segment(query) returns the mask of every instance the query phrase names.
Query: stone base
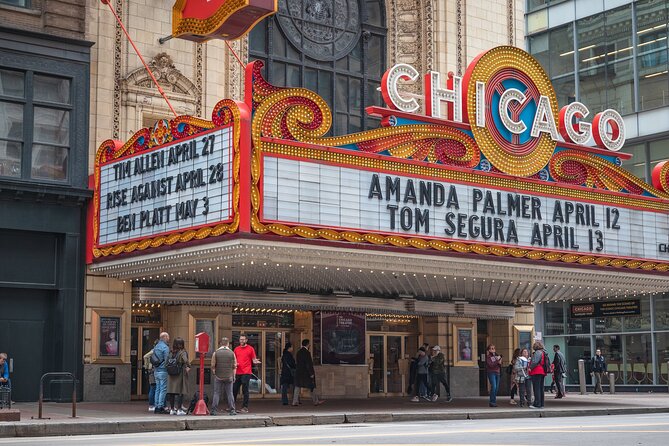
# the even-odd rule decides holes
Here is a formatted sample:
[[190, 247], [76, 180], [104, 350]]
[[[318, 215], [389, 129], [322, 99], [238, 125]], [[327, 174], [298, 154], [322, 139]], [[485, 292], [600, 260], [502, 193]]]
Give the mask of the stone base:
[[5, 422], [20, 421], [20, 411], [17, 409], [0, 409], [0, 422]]
[[450, 385], [452, 396], [456, 398], [459, 397], [468, 397], [479, 396], [479, 367], [449, 367], [450, 379]]
[[[130, 401], [131, 377], [131, 368], [130, 364], [84, 364], [84, 393], [83, 397], [84, 401], [95, 402], [121, 402]], [[100, 368], [115, 368], [115, 384], [111, 385], [100, 385]]]

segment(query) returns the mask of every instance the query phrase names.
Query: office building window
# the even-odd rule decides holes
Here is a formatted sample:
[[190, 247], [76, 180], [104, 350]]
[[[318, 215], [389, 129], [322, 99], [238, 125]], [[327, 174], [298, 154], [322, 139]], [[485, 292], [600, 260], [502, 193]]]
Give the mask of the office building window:
[[25, 72], [9, 70], [0, 70], [0, 176], [39, 180], [63, 181], [68, 179], [68, 167], [71, 142], [70, 120], [71, 104], [70, 79], [38, 74], [30, 71]]
[[646, 152], [646, 144], [645, 143], [624, 147], [624, 152], [632, 155], [631, 159], [623, 161], [622, 166], [624, 168], [631, 173], [641, 179], [647, 181], [649, 180], [646, 175], [646, 165], [647, 161]]
[[667, 28], [668, 14], [666, 0], [647, 0], [636, 2], [637, 40], [637, 63], [639, 75], [639, 107], [641, 111], [663, 106], [669, 104], [669, 84], [668, 61]]
[[265, 74], [271, 83], [278, 86], [305, 87], [318, 93], [332, 109], [334, 134], [351, 133], [378, 126], [378, 120], [365, 116], [364, 110], [368, 105], [381, 105], [381, 96], [378, 88], [385, 68], [386, 48], [385, 7], [381, 0], [357, 0], [346, 2], [336, 0], [332, 3], [279, 0], [277, 14], [263, 21], [252, 30], [249, 36], [249, 48], [250, 58], [263, 60], [266, 64]]
[[0, 4], [5, 4], [14, 6], [19, 7], [29, 8], [31, 6], [30, 4], [30, 0], [0, 0]]

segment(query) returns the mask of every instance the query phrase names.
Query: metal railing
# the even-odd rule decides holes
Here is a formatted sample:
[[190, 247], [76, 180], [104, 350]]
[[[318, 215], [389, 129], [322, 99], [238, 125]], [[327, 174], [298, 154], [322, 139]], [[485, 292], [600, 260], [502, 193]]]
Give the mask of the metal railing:
[[[72, 414], [71, 418], [76, 418], [76, 393], [77, 381], [73, 373], [67, 372], [49, 372], [44, 374], [43, 374], [40, 380], [39, 400], [38, 411], [38, 415], [37, 419], [51, 419], [48, 417], [43, 417], [44, 386], [44, 382], [45, 378], [58, 376], [59, 377], [66, 377], [71, 379], [73, 384], [72, 401]], [[30, 417], [34, 419], [36, 417]]]

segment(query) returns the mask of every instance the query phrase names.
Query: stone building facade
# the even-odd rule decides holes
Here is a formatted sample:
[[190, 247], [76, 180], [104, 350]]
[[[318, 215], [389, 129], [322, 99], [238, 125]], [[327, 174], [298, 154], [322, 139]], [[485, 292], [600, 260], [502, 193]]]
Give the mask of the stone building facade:
[[[212, 320], [217, 329], [216, 338], [233, 335], [233, 308], [183, 303], [160, 308], [159, 304], [144, 306], [137, 301], [138, 290], [126, 283], [88, 271], [86, 280], [85, 327], [83, 346], [85, 395], [86, 400], [128, 400], [139, 396], [139, 389], [142, 334], [134, 329], [149, 330], [153, 337], [160, 327], [186, 339], [192, 356], [193, 337], [198, 320]], [[386, 41], [384, 68], [400, 62], [411, 64], [421, 72], [432, 70], [461, 74], [468, 63], [481, 51], [503, 44], [524, 46], [524, 0], [491, 0], [486, 2], [461, 0], [386, 0], [384, 7]], [[124, 22], [137, 46], [151, 67], [178, 114], [209, 117], [215, 104], [222, 98], [242, 100], [244, 72], [235, 57], [221, 40], [202, 44], [176, 39], [159, 42], [171, 33], [172, 1], [132, 0], [111, 0], [112, 4]], [[89, 147], [89, 175], [92, 171], [95, 153], [101, 142], [110, 138], [124, 141], [140, 128], [152, 126], [157, 120], [172, 117], [169, 109], [154, 86], [108, 8], [96, 0], [87, 0], [84, 21], [86, 39], [96, 42], [91, 54], [91, 103]], [[367, 397], [369, 388], [367, 370], [338, 367], [336, 371], [323, 369], [325, 396]], [[533, 313], [530, 307], [517, 309], [516, 320], [490, 321], [481, 334], [489, 341], [494, 339], [501, 351], [510, 356], [515, 337], [514, 327], [522, 326], [532, 331]], [[476, 340], [477, 319], [432, 316], [421, 319], [417, 341], [429, 340], [432, 345], [452, 346], [453, 323], [470, 324]], [[119, 353], [114, 357], [105, 357], [99, 354], [101, 320], [118, 317], [121, 327]], [[479, 394], [478, 367], [453, 372], [466, 389], [463, 394]], [[309, 336], [310, 318], [296, 311], [292, 328], [302, 337]], [[249, 53], [249, 38], [230, 44], [245, 63]], [[102, 386], [98, 382], [101, 370], [115, 368], [116, 383]], [[138, 316], [153, 323], [136, 323]]]

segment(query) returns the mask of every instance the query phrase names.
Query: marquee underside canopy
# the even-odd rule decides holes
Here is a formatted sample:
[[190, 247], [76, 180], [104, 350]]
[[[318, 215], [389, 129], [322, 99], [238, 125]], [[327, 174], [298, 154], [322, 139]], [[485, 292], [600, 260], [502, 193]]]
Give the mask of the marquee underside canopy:
[[337, 243], [314, 243], [249, 237], [114, 260], [91, 265], [90, 271], [136, 283], [140, 286], [152, 285], [257, 290], [294, 293], [299, 292], [329, 295], [358, 295], [440, 301], [462, 301], [522, 305], [551, 301], [579, 301], [629, 298], [669, 291], [669, 274], [648, 273], [621, 268], [587, 267], [563, 263], [509, 259], [491, 260], [488, 256], [453, 254], [381, 249]]

